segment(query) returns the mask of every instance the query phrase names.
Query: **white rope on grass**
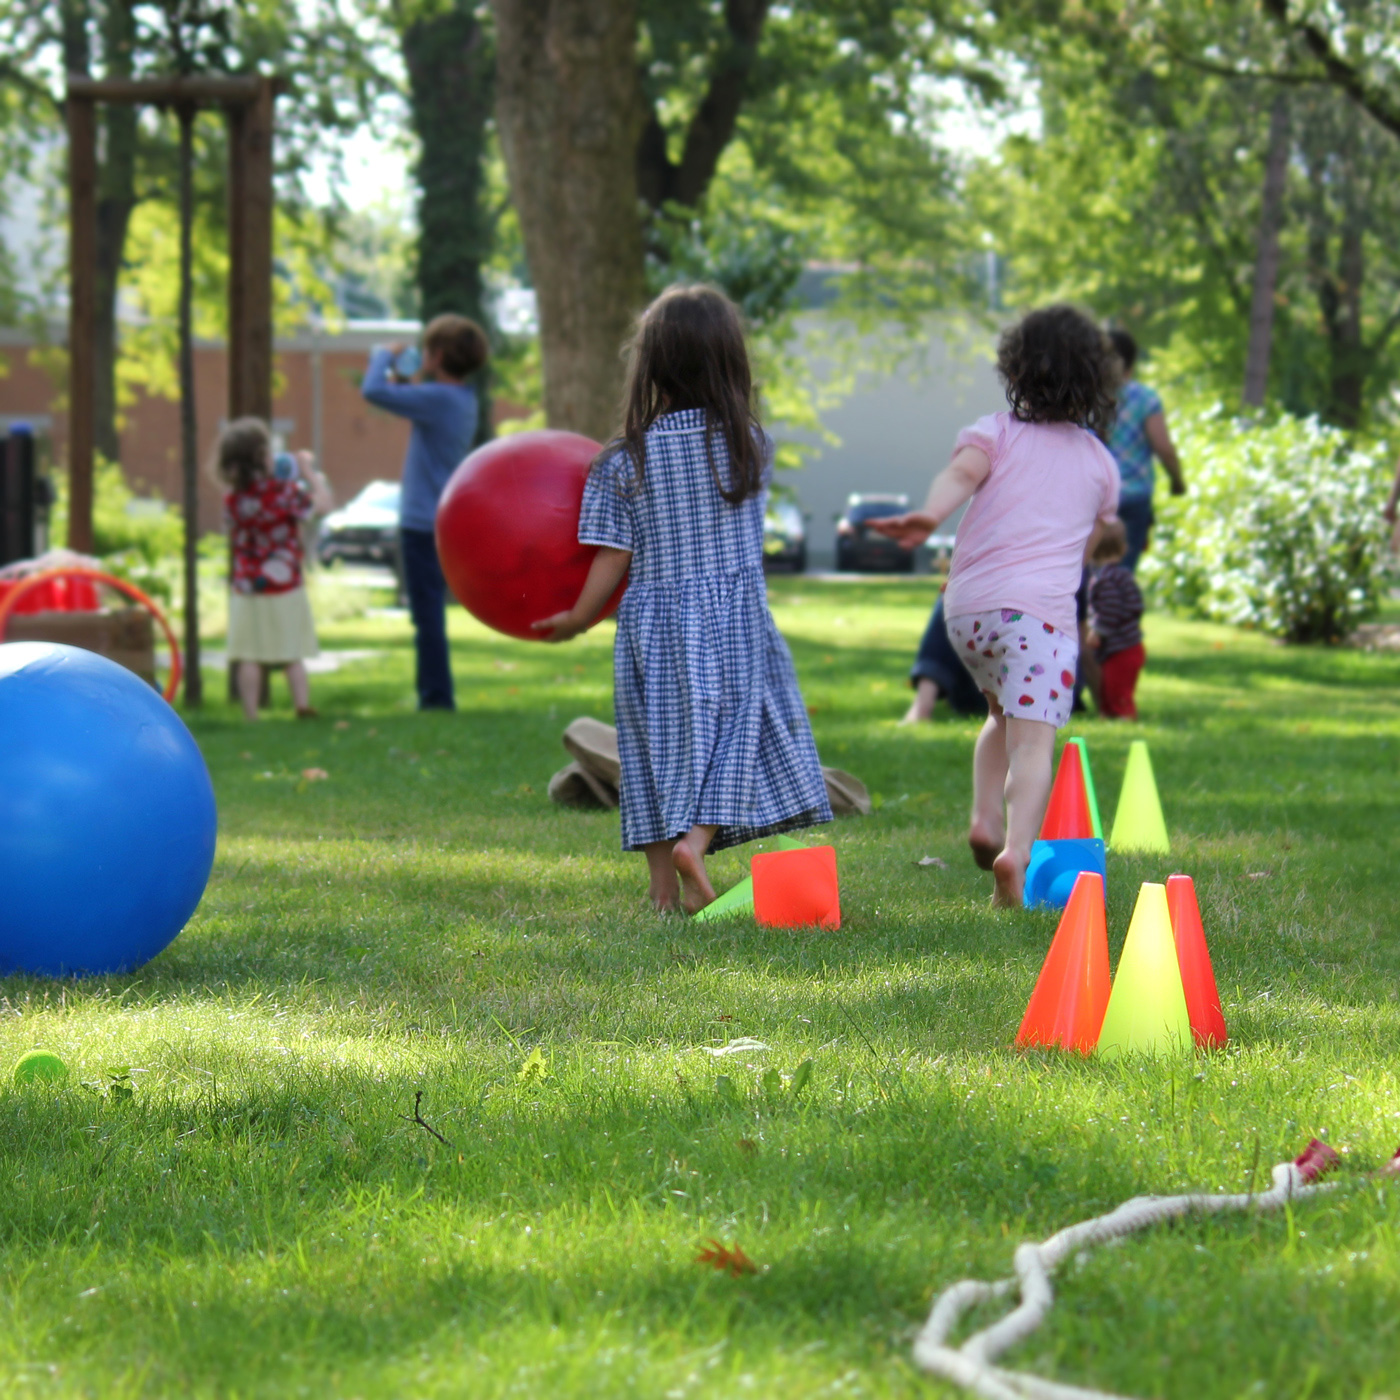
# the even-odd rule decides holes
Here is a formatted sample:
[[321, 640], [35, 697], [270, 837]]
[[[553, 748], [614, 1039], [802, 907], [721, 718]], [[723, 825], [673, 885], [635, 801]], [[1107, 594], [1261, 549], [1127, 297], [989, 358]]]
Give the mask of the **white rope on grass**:
[[[1050, 1276], [1072, 1255], [1164, 1221], [1187, 1215], [1242, 1210], [1267, 1211], [1333, 1188], [1313, 1182], [1340, 1159], [1333, 1150], [1315, 1139], [1295, 1162], [1282, 1162], [1273, 1168], [1271, 1191], [1230, 1195], [1190, 1194], [1166, 1197], [1135, 1197], [1108, 1213], [1063, 1229], [1042, 1243], [1019, 1245], [1014, 1254], [1015, 1277], [992, 1282], [968, 1279], [952, 1285], [936, 1298], [928, 1319], [914, 1341], [914, 1360], [920, 1368], [988, 1400], [1126, 1400], [1111, 1393], [1069, 1385], [995, 1365], [999, 1355], [1031, 1335], [1043, 1322], [1055, 1300]], [[947, 1339], [964, 1314], [976, 1304], [1019, 1292], [1019, 1304], [997, 1321], [966, 1339], [958, 1348], [948, 1345]]]

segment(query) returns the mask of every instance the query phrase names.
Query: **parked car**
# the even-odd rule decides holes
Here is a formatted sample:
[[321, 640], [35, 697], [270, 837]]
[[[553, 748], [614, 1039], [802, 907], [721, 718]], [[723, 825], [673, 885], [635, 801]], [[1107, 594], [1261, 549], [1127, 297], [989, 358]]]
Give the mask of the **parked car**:
[[775, 488], [769, 497], [764, 524], [764, 566], [766, 571], [781, 571], [804, 572], [807, 564], [807, 550], [805, 517], [795, 496], [784, 492], [781, 488]]
[[835, 557], [836, 569], [843, 571], [880, 572], [913, 572], [916, 552], [904, 548], [884, 536], [869, 529], [869, 521], [905, 513], [909, 508], [908, 496], [900, 494], [853, 493], [848, 498], [845, 513], [837, 520]]
[[382, 563], [398, 569], [400, 483], [376, 479], [367, 485], [346, 505], [326, 516], [320, 524], [317, 542], [317, 556], [324, 565], [337, 558], [364, 562]]

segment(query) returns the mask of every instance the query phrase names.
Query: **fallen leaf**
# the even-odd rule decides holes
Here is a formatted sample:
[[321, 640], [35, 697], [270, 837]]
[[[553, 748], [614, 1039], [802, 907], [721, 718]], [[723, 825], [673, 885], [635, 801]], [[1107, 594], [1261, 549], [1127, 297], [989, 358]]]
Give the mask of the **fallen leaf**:
[[327, 771], [321, 768], [313, 767], [302, 769], [301, 774], [302, 779], [308, 782], [319, 781], [328, 779], [329, 775]]
[[736, 1145], [741, 1152], [747, 1156], [752, 1156], [757, 1154], [758, 1150], [758, 1144], [751, 1139], [741, 1138], [736, 1141]]
[[808, 1057], [798, 1065], [792, 1074], [789, 1087], [791, 1093], [795, 1096], [801, 1093], [810, 1081], [814, 1067], [812, 1059]]
[[335, 721], [333, 727], [337, 730], [348, 730], [351, 726], [349, 721], [344, 719]]
[[735, 1019], [733, 1015], [726, 1013], [718, 1013], [715, 1019], [719, 1022], [731, 1022]]
[[923, 867], [931, 866], [943, 869], [949, 868], [947, 860], [934, 856], [927, 855], [916, 861], [916, 865]]
[[1252, 880], [1257, 880], [1270, 878], [1272, 874], [1272, 870], [1263, 870], [1265, 871], [1250, 872], [1247, 877]]
[[758, 1273], [757, 1267], [746, 1255], [740, 1246], [727, 1247], [712, 1239], [696, 1256], [695, 1262], [710, 1265], [718, 1271], [729, 1273], [733, 1277], [739, 1277], [745, 1273]]
[[741, 1037], [728, 1042], [724, 1047], [701, 1047], [705, 1052], [716, 1058], [745, 1053], [766, 1051], [770, 1049], [768, 1045], [756, 1039], [748, 1037]]

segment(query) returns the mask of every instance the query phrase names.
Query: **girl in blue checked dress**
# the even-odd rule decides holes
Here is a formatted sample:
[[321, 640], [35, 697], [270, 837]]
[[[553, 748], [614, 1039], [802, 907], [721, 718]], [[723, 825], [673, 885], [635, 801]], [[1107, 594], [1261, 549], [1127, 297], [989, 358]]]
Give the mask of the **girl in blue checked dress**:
[[762, 563], [763, 526], [772, 448], [752, 413], [750, 372], [738, 311], [721, 293], [708, 287], [674, 287], [657, 299], [641, 318], [629, 368], [624, 431], [596, 460], [583, 497], [578, 539], [599, 549], [575, 607], [534, 625], [560, 642], [587, 629], [630, 568], [629, 584], [617, 614], [615, 704], [621, 765], [621, 813], [623, 848], [646, 852], [653, 905], [693, 913], [715, 898], [703, 862], [707, 851], [831, 819], [831, 809], [790, 655], [768, 611]]

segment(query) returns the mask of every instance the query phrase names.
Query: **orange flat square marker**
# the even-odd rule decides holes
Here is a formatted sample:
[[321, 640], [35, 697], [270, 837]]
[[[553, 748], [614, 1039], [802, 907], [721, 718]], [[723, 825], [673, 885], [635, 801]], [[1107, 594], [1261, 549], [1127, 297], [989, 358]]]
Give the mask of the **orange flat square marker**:
[[835, 847], [825, 846], [754, 854], [751, 863], [755, 919], [761, 926], [840, 928], [840, 911]]

